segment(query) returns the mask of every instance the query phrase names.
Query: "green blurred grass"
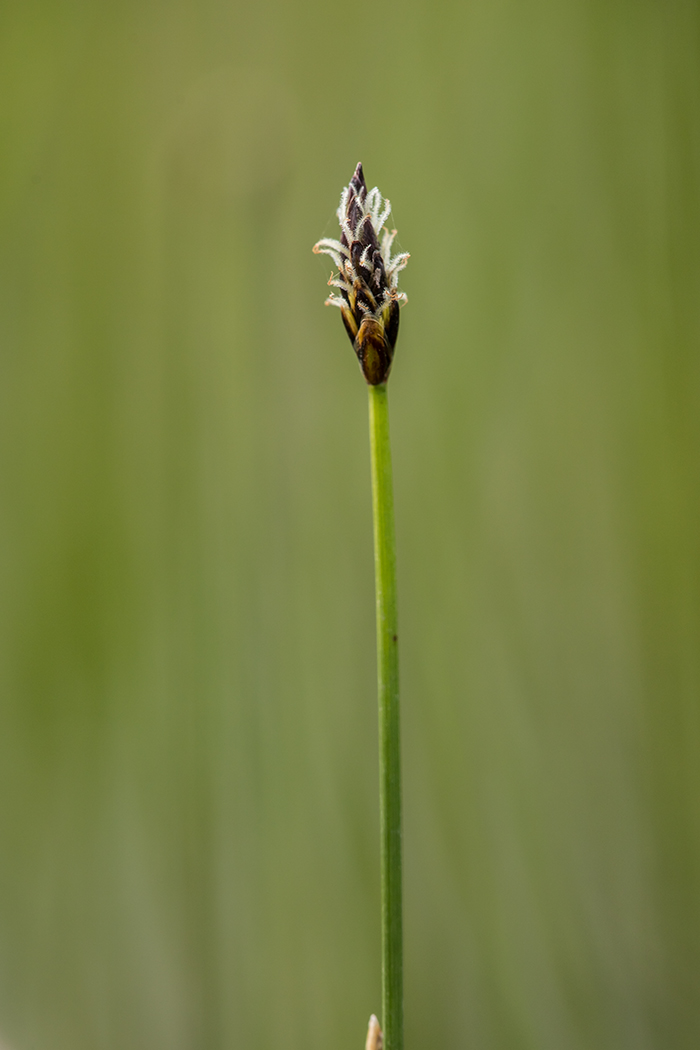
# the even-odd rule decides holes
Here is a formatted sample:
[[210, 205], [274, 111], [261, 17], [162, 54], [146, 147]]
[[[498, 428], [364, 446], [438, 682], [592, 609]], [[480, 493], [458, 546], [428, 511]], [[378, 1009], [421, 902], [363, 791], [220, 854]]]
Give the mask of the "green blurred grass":
[[685, 1050], [700, 1038], [698, 591], [700, 20], [694, 4], [587, 0], [326, 6], [319, 4], [93, 4], [9, 3], [0, 14], [1, 639], [0, 1032], [16, 1050], [361, 1047], [368, 1014], [379, 1007], [378, 847], [372, 562], [365, 391], [336, 312], [322, 309], [327, 271], [309, 249], [334, 223], [337, 198], [358, 159], [393, 204], [402, 244], [412, 255], [391, 393], [400, 574], [405, 785], [407, 1045], [510, 1050]]

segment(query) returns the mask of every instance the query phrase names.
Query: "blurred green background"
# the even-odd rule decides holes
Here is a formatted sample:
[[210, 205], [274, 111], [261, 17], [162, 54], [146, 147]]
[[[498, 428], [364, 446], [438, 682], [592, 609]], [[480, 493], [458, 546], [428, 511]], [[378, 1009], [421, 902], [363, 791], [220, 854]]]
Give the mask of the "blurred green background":
[[311, 244], [334, 231], [337, 200], [357, 161], [392, 201], [402, 249], [413, 254], [401, 286], [409, 293], [390, 387], [397, 505], [403, 711], [407, 1050], [689, 1050], [700, 1045], [700, 8], [684, 0], [379, 0], [348, 5], [291, 2], [10, 0], [0, 10], [0, 638], [0, 1036], [15, 1050], [361, 1050], [369, 1013], [380, 1009], [377, 769], [372, 561], [366, 392], [338, 313], [323, 307], [330, 261], [311, 255]]

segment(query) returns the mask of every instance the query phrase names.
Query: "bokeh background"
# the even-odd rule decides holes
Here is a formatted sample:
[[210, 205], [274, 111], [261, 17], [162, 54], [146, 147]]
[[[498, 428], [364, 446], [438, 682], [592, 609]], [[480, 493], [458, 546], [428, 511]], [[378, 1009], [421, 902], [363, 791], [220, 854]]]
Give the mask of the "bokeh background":
[[337, 311], [323, 308], [329, 262], [310, 253], [315, 239], [333, 234], [338, 196], [358, 160], [392, 202], [401, 245], [413, 255], [401, 282], [409, 297], [390, 386], [397, 511], [403, 704], [407, 1050], [689, 1050], [700, 1045], [700, 9], [691, 0], [360, 0], [352, 6], [320, 2], [9, 0], [0, 11], [0, 533], [0, 1036], [12, 1050], [358, 1050], [380, 1001], [377, 765], [372, 561], [366, 392]]

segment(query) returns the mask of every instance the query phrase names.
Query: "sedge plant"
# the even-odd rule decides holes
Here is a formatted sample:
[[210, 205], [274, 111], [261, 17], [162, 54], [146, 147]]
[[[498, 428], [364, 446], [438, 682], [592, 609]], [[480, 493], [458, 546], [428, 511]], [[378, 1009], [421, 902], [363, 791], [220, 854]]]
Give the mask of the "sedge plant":
[[391, 211], [390, 201], [383, 199], [376, 187], [368, 192], [362, 167], [359, 163], [348, 186], [343, 189], [337, 213], [341, 231], [339, 239], [323, 238], [314, 247], [314, 252], [330, 255], [336, 267], [328, 283], [334, 290], [325, 303], [338, 307], [368, 387], [375, 568], [379, 731], [382, 974], [382, 1028], [373, 1014], [369, 1022], [366, 1050], [403, 1050], [402, 846], [396, 564], [392, 474], [387, 395], [387, 385], [399, 328], [399, 312], [407, 297], [398, 290], [398, 274], [407, 265], [408, 253], [391, 254], [396, 231], [386, 227]]

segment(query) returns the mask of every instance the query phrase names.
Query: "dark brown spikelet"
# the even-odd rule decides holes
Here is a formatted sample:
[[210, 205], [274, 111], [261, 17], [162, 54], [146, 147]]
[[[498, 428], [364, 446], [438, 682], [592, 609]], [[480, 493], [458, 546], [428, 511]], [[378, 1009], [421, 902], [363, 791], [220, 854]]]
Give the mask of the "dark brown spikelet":
[[314, 252], [331, 255], [339, 271], [332, 275], [329, 285], [338, 289], [339, 295], [332, 294], [326, 303], [340, 307], [344, 324], [367, 382], [372, 385], [384, 384], [390, 373], [399, 327], [399, 308], [406, 300], [404, 293], [398, 291], [398, 273], [408, 264], [408, 252], [392, 256], [391, 247], [396, 233], [383, 226], [390, 213], [390, 203], [384, 200], [376, 187], [368, 192], [362, 166], [358, 164], [349, 185], [343, 190], [337, 214], [341, 228], [340, 240], [324, 238], [314, 246]]

